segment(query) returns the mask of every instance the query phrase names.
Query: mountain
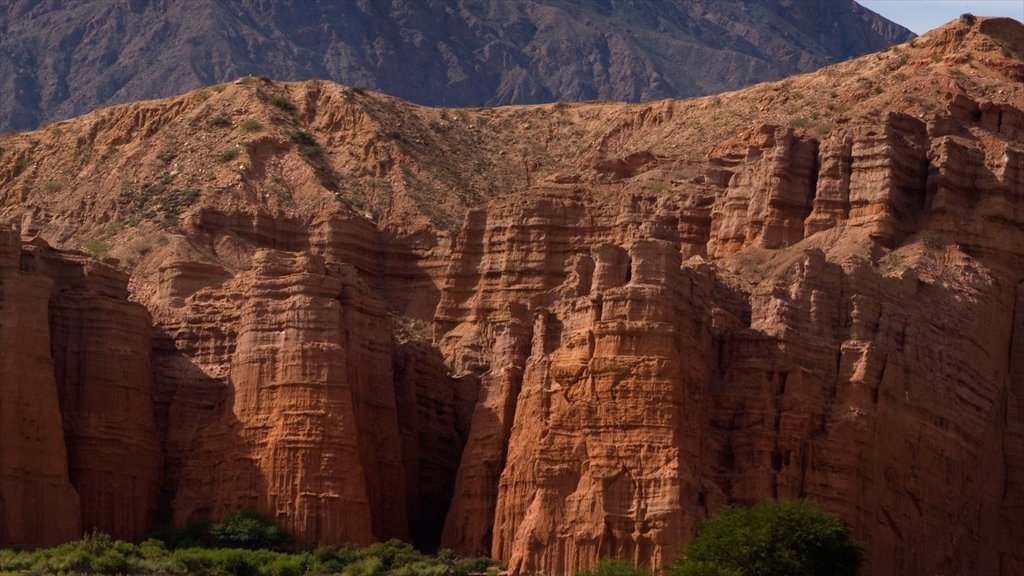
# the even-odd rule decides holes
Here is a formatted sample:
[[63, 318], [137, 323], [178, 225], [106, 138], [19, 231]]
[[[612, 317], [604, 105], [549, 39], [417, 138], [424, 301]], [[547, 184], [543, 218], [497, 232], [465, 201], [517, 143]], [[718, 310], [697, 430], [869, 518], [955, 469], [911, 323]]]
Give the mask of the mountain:
[[370, 88], [426, 105], [473, 106], [601, 99], [637, 101], [705, 95], [811, 70], [907, 40], [913, 34], [849, 0], [834, 2], [803, 2], [791, 0], [689, 1], [633, 0], [464, 0], [330, 1], [198, 0], [183, 2], [12, 0], [0, 4], [0, 130], [21, 130], [111, 104], [170, 95], [248, 75], [266, 75], [280, 80], [327, 79]]
[[304, 543], [368, 542], [394, 537], [500, 559], [515, 573], [567, 574], [613, 555], [659, 568], [676, 556], [703, 519], [729, 504], [802, 497], [844, 520], [867, 545], [866, 574], [1019, 574], [1024, 572], [1024, 179], [1024, 25], [1009, 19], [964, 18], [907, 43], [815, 72], [716, 96], [638, 104], [601, 102], [466, 109], [431, 108], [324, 80], [288, 83], [249, 77], [161, 100], [132, 102], [0, 139], [0, 545], [51, 545], [93, 528], [135, 540], [160, 523], [180, 526], [247, 507], [265, 512]]

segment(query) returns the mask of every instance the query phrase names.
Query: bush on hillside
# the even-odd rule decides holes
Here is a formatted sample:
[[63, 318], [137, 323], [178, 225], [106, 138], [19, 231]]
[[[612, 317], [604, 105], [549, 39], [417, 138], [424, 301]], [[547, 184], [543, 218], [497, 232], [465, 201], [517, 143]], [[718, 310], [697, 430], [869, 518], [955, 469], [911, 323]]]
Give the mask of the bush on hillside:
[[708, 520], [699, 528], [695, 539], [686, 549], [685, 559], [673, 566], [667, 573], [672, 576], [856, 576], [862, 560], [862, 546], [852, 538], [850, 529], [837, 520], [803, 501], [771, 501], [749, 509], [728, 506], [716, 517]]

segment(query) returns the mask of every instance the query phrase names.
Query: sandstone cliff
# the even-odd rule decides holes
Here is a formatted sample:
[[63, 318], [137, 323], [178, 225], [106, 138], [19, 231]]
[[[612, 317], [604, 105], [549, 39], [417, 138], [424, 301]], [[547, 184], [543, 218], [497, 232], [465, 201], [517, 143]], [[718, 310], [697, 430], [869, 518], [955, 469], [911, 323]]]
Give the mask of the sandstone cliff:
[[0, 407], [4, 429], [0, 460], [0, 530], [4, 544], [35, 545], [55, 544], [78, 536], [85, 530], [98, 529], [125, 539], [139, 539], [153, 527], [161, 460], [153, 414], [150, 354], [151, 320], [143, 306], [127, 301], [127, 275], [79, 254], [59, 253], [40, 241], [23, 247], [16, 232], [2, 232], [3, 335]]
[[[910, 44], [809, 75], [709, 98], [648, 104], [590, 104], [467, 110], [430, 109], [324, 82], [288, 84], [251, 79], [164, 101], [132, 104], [0, 140], [0, 215], [34, 240], [24, 245], [10, 233], [3, 244], [0, 475], [0, 542], [33, 545], [59, 541], [91, 523], [129, 538], [154, 520], [180, 524], [246, 507], [263, 509], [304, 542], [363, 542], [394, 537], [500, 558], [516, 573], [566, 574], [611, 554], [658, 568], [677, 555], [703, 519], [730, 503], [747, 504], [770, 498], [805, 498], [848, 522], [869, 547], [867, 574], [1021, 573], [1024, 492], [1024, 312], [1024, 27], [1008, 19], [952, 23]], [[117, 258], [132, 278], [78, 255], [49, 250], [40, 239]], [[130, 471], [104, 468], [111, 437], [132, 440], [114, 445], [140, 466]], [[59, 533], [31, 521], [56, 501], [71, 528]], [[124, 504], [110, 504], [100, 485], [139, 495]]]

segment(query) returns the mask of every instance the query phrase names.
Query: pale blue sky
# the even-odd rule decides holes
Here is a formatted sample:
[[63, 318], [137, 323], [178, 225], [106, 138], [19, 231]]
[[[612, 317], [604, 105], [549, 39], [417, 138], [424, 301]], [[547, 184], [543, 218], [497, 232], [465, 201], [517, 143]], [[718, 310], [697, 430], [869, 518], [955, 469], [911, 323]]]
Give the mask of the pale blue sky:
[[[1005, 16], [1024, 21], [1024, 0], [856, 0], [859, 4], [909, 29], [918, 34], [922, 34], [968, 12], [978, 16]], [[809, 1], [832, 1], [830, 0], [805, 0]]]

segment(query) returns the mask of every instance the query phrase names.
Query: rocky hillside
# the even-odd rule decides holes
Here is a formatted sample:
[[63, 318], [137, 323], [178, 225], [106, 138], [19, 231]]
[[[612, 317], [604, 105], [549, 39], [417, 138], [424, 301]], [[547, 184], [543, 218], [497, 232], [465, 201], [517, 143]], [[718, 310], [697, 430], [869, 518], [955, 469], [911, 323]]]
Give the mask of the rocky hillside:
[[951, 23], [909, 43], [805, 75], [712, 97], [644, 104], [594, 103], [467, 109], [429, 108], [327, 81], [288, 83], [248, 78], [163, 100], [128, 104], [0, 139], [0, 241], [0, 545], [50, 545], [93, 527], [134, 539], [158, 522], [179, 525], [249, 507], [265, 511], [305, 542], [366, 542], [394, 537], [500, 558], [518, 573], [567, 574], [610, 554], [657, 567], [674, 558], [702, 520], [726, 504], [803, 497], [845, 520], [868, 545], [867, 574], [1020, 574], [1024, 569], [1024, 163], [1024, 26], [1006, 18]]
[[318, 1], [198, 0], [186, 2], [115, 2], [14, 0], [0, 3], [0, 131], [31, 129], [40, 123], [75, 116], [105, 105], [170, 95], [248, 75], [266, 75], [280, 80], [326, 79], [363, 86], [426, 105], [471, 106], [605, 99], [640, 101], [715, 93], [822, 67], [910, 39], [911, 33], [848, 0], [837, 2], [798, 2], [791, 0], [712, 1], [608, 0], [599, 3], [556, 0], [400, 0], [393, 2]]

